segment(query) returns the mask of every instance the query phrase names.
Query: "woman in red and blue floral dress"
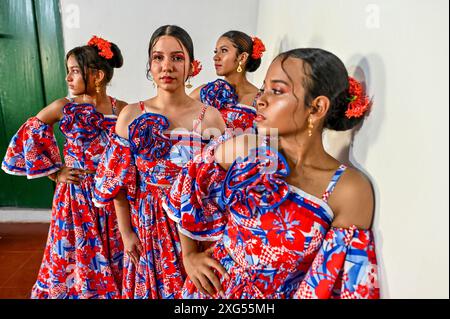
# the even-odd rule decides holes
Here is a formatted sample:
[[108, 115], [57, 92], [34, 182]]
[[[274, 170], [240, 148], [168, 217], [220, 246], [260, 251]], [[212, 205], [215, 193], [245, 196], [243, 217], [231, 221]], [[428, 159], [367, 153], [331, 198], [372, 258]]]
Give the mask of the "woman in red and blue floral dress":
[[203, 138], [209, 128], [216, 128], [218, 136], [224, 131], [225, 125], [219, 112], [189, 97], [185, 92], [185, 83], [188, 77], [193, 76], [198, 72], [195, 68], [192, 40], [187, 32], [178, 26], [166, 25], [156, 30], [152, 36], [149, 45], [149, 73], [157, 88], [157, 95], [147, 100], [127, 106], [119, 117], [116, 128], [116, 132], [104, 154], [96, 178], [95, 200], [97, 205], [105, 205], [114, 201], [125, 250], [124, 269], [123, 298], [146, 299], [164, 299], [179, 298], [186, 276], [181, 260], [181, 249], [176, 225], [167, 215], [162, 205], [169, 192], [170, 188], [182, 167], [197, 154], [208, 141]]
[[[189, 277], [183, 290], [184, 298], [379, 298], [376, 255], [373, 235], [370, 229], [374, 203], [371, 185], [365, 176], [355, 169], [343, 165], [325, 152], [322, 142], [322, 129], [347, 130], [360, 123], [369, 106], [369, 101], [358, 82], [348, 76], [345, 66], [335, 55], [320, 49], [297, 49], [280, 54], [272, 63], [267, 73], [262, 94], [257, 100], [258, 114], [255, 120], [259, 128], [278, 128], [279, 139], [258, 138], [252, 135], [242, 135], [224, 142], [215, 151], [215, 160], [191, 161], [183, 170], [173, 187], [167, 207], [179, 226], [185, 268]], [[217, 241], [206, 251], [199, 250], [196, 241]], [[225, 154], [235, 154], [231, 163], [223, 159]]]
[[[255, 104], [258, 88], [251, 84], [246, 77], [246, 72], [255, 72], [260, 66], [263, 53], [265, 49], [264, 45], [260, 39], [256, 37], [253, 38], [241, 31], [228, 31], [219, 38], [216, 44], [214, 59], [216, 74], [225, 78], [223, 79], [218, 79], [205, 85], [201, 86], [192, 92], [191, 96], [199, 100], [203, 103], [214, 107], [219, 110], [223, 117], [227, 127], [234, 130], [239, 129], [248, 133], [254, 132], [254, 119], [256, 115]], [[240, 135], [236, 131], [234, 135]]]
[[[12, 139], [2, 164], [2, 169], [8, 173], [33, 178], [47, 176], [56, 182], [49, 233], [43, 259], [36, 282], [31, 293], [32, 298], [47, 299], [65, 298], [74, 299], [99, 298], [121, 298], [123, 247], [112, 204], [100, 209], [93, 205], [94, 176], [99, 161], [115, 125], [118, 113], [126, 103], [110, 97], [106, 94], [106, 87], [113, 75], [114, 68], [122, 67], [123, 60], [120, 50], [116, 45], [100, 38], [94, 36], [87, 45], [74, 48], [66, 54], [66, 65], [68, 73], [66, 79], [71, 94], [79, 97], [58, 99], [31, 118], [23, 125]], [[63, 154], [65, 163], [63, 167], [53, 131], [53, 126], [58, 120], [65, 139]]]

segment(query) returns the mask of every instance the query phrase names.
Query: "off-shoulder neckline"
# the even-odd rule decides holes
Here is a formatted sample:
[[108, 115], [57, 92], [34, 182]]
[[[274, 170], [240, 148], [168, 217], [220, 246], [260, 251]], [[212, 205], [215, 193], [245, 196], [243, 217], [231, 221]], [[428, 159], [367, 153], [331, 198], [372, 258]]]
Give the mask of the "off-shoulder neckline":
[[[237, 105], [245, 107], [250, 109], [256, 111], [256, 108], [253, 106], [245, 104], [239, 102], [239, 95], [237, 93], [235, 88], [229, 82], [224, 79], [219, 78], [214, 81], [209, 83], [213, 83], [217, 81], [222, 81], [224, 82], [230, 86], [232, 90], [232, 92], [235, 96], [238, 103], [237, 104]], [[256, 97], [258, 94], [254, 96]]]
[[[131, 122], [128, 126], [128, 130], [129, 138], [131, 137], [130, 133], [130, 129], [132, 125], [141, 120], [143, 120], [140, 118], [149, 117], [158, 117], [162, 118], [170, 127], [170, 122], [168, 118], [165, 115], [157, 113], [151, 112], [144, 112], [146, 113], [142, 113]], [[177, 131], [171, 130], [173, 131], [165, 131], [161, 132], [161, 135], [166, 138], [170, 140], [170, 136], [167, 135], [169, 135], [173, 132], [187, 133], [185, 134], [187, 135], [195, 135], [201, 137], [203, 136], [197, 132], [193, 131], [183, 130], [185, 131]]]
[[[98, 111], [93, 104], [87, 103], [76, 103], [73, 99], [65, 98], [70, 102], [67, 102], [63, 107], [63, 111], [68, 105], [87, 106], [91, 106], [93, 110], [93, 112], [99, 114], [105, 118], [112, 118], [116, 119], [118, 116], [115, 114], [114, 113], [110, 114], [105, 114], [101, 112]], [[118, 101], [117, 100], [117, 99], [110, 96], [108, 96], [110, 99]]]
[[[291, 184], [287, 183], [285, 179], [283, 179], [289, 187], [291, 191], [299, 196], [307, 199], [323, 207], [331, 221], [334, 219], [334, 213], [332, 209], [327, 202], [311, 194], [306, 192], [298, 187]], [[274, 148], [269, 145], [261, 145], [255, 148], [260, 148], [268, 150], [276, 155], [279, 160], [285, 165], [286, 169], [286, 176], [290, 175], [290, 168], [283, 154]], [[245, 161], [248, 157], [243, 160]]]

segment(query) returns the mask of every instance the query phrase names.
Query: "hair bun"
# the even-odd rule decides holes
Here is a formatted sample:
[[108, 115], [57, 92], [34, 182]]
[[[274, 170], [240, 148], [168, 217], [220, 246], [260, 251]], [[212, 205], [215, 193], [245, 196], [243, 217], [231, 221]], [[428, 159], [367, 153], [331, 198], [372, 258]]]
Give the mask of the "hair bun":
[[262, 54], [266, 49], [263, 43], [259, 38], [255, 37], [251, 37], [247, 34], [241, 31], [232, 30], [223, 34], [221, 37], [225, 37], [229, 39], [234, 45], [237, 49], [239, 54], [246, 52], [249, 56], [245, 68], [246, 72], [253, 72], [257, 70], [261, 64], [261, 60]]
[[120, 50], [117, 45], [111, 42], [95, 35], [88, 41], [87, 45], [96, 49], [98, 55], [106, 60], [110, 66], [114, 68], [120, 68], [123, 64], [123, 57]]
[[249, 55], [247, 64], [246, 69], [249, 72], [254, 72], [258, 69], [261, 64], [262, 61], [261, 58], [257, 59], [255, 59], [250, 56]]
[[121, 51], [117, 45], [113, 43], [111, 43], [111, 51], [113, 52], [113, 56], [111, 59], [107, 60], [111, 67], [115, 68], [119, 68], [123, 66], [123, 57]]

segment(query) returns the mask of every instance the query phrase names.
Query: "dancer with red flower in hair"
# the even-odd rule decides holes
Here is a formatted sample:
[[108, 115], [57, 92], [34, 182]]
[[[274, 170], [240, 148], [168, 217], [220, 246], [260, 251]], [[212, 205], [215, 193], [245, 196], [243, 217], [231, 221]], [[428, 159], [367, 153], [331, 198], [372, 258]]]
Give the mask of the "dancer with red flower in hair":
[[[345, 66], [334, 54], [320, 49], [295, 49], [281, 54], [274, 59], [267, 72], [262, 93], [257, 100], [258, 113], [255, 120], [259, 130], [268, 131], [271, 127], [279, 130], [276, 149], [267, 136], [242, 135], [226, 141], [217, 147], [212, 161], [207, 158], [190, 162], [174, 184], [167, 206], [179, 227], [185, 268], [189, 277], [183, 290], [184, 298], [379, 298], [375, 245], [371, 226], [374, 207], [374, 199], [371, 183], [359, 170], [343, 165], [325, 151], [322, 140], [323, 129], [342, 131], [353, 128], [362, 121], [371, 104], [359, 83], [348, 75]], [[200, 241], [216, 241], [212, 247], [203, 252], [198, 247]], [[225, 155], [234, 154], [232, 161], [227, 163]]]
[[216, 44], [214, 59], [216, 74], [225, 78], [219, 79], [199, 87], [191, 93], [192, 97], [197, 99], [206, 104], [217, 108], [221, 113], [228, 128], [254, 131], [254, 119], [256, 115], [255, 104], [258, 88], [248, 81], [246, 76], [247, 72], [254, 72], [259, 68], [265, 47], [262, 41], [256, 37], [251, 37], [245, 33], [240, 31], [228, 31], [219, 38]]
[[[72, 97], [58, 99], [32, 117], [23, 125], [12, 139], [1, 167], [6, 173], [34, 178], [47, 176], [57, 183], [52, 208], [52, 215], [47, 243], [37, 280], [31, 292], [31, 298], [66, 298], [75, 299], [98, 298], [119, 298], [121, 294], [123, 246], [119, 233], [113, 204], [108, 205], [100, 209], [95, 207], [92, 200], [95, 172], [119, 113], [126, 103], [108, 96], [106, 92], [106, 85], [112, 80], [114, 69], [122, 66], [123, 58], [119, 48], [114, 44], [95, 36], [86, 45], [77, 47], [69, 51], [66, 56], [67, 82]], [[62, 163], [60, 154], [53, 132], [53, 125], [58, 122], [65, 139], [63, 152], [65, 164]]]
[[148, 75], [157, 87], [157, 95], [147, 100], [126, 106], [117, 121], [116, 132], [103, 156], [96, 179], [95, 199], [97, 205], [107, 205], [114, 201], [125, 250], [123, 297], [140, 299], [179, 298], [186, 276], [182, 263], [180, 242], [176, 225], [167, 215], [163, 207], [163, 202], [182, 167], [197, 154], [201, 152], [207, 141], [208, 129], [216, 129], [216, 135], [221, 135], [226, 128], [219, 111], [189, 97], [185, 91], [186, 79], [199, 72], [199, 64], [194, 59], [193, 43], [188, 33], [178, 26], [167, 25], [159, 28], [153, 33], [148, 47], [149, 66]]

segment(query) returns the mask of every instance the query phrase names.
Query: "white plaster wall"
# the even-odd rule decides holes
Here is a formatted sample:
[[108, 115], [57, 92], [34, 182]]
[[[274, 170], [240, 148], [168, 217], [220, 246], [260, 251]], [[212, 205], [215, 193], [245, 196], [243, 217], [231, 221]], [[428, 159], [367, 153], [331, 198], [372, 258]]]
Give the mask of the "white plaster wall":
[[216, 78], [213, 62], [213, 52], [217, 38], [226, 31], [237, 29], [253, 35], [256, 29], [256, 22], [258, 10], [258, 0], [233, 0], [221, 1], [199, 0], [190, 1], [176, 0], [157, 1], [153, 0], [60, 0], [63, 20], [63, 31], [66, 52], [76, 46], [84, 44], [90, 39], [91, 35], [97, 35], [116, 43], [122, 51], [125, 63], [123, 67], [116, 70], [109, 92], [113, 96], [123, 99], [130, 103], [147, 98], [155, 94], [152, 84], [146, 78], [146, 69], [148, 44], [152, 34], [158, 27], [167, 24], [175, 24], [184, 28], [193, 39], [195, 51], [195, 58], [201, 61], [203, 65], [203, 70], [192, 82], [194, 88], [201, 84]]

